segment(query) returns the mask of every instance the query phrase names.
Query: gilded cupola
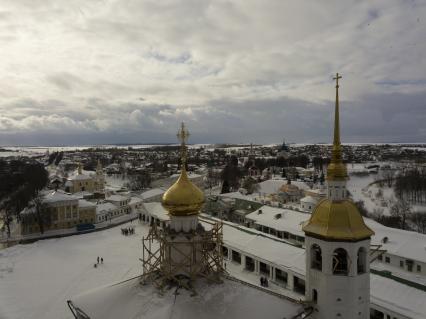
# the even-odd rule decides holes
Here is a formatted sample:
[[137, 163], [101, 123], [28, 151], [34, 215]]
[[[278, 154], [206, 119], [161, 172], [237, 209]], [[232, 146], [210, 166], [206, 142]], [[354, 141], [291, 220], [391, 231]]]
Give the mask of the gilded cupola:
[[163, 207], [168, 211], [170, 215], [177, 216], [187, 216], [199, 214], [199, 211], [204, 203], [204, 194], [197, 186], [192, 183], [188, 177], [186, 170], [187, 151], [186, 142], [189, 136], [189, 134], [183, 122], [181, 128], [177, 135], [178, 138], [181, 143], [181, 172], [178, 180], [163, 194], [162, 203]]

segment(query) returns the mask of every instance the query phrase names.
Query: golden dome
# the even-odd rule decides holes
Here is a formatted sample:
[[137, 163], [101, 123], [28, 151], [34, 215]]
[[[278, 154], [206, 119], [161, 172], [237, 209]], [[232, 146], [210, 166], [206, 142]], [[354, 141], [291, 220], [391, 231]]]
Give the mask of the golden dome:
[[352, 201], [348, 200], [336, 201], [332, 201], [329, 199], [324, 199], [318, 203], [310, 218], [304, 225], [302, 229], [305, 233], [314, 237], [318, 237], [331, 240], [356, 241], [369, 238], [375, 233], [366, 225], [358, 209]]
[[169, 214], [176, 216], [186, 216], [198, 214], [204, 202], [204, 195], [202, 191], [195, 185], [190, 181], [188, 177], [185, 169], [182, 169], [180, 176], [176, 182], [164, 193], [162, 200], [162, 204], [165, 209], [168, 210]]
[[165, 209], [168, 210], [169, 214], [175, 216], [186, 216], [198, 214], [204, 202], [204, 194], [199, 188], [190, 181], [187, 175], [185, 167], [186, 167], [186, 160], [187, 156], [185, 143], [189, 136], [189, 132], [186, 129], [184, 123], [182, 123], [181, 128], [177, 135], [178, 138], [181, 142], [181, 166], [182, 168], [181, 173], [178, 179], [164, 194], [162, 200], [162, 204]]

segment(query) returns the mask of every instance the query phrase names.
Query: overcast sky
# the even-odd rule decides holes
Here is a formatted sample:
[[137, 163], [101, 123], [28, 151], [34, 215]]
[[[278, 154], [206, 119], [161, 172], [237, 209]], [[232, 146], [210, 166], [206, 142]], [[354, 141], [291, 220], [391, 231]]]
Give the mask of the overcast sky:
[[426, 1], [393, 0], [371, 1], [331, 1], [237, 0], [233, 1], [173, 0], [0, 0], [0, 145], [22, 144], [35, 145], [176, 142], [175, 134], [181, 120], [186, 122], [192, 135], [190, 143], [237, 142], [275, 143], [285, 139], [291, 142], [331, 142], [334, 95], [333, 73], [340, 72], [343, 76], [340, 89], [342, 138], [346, 142], [426, 142]]

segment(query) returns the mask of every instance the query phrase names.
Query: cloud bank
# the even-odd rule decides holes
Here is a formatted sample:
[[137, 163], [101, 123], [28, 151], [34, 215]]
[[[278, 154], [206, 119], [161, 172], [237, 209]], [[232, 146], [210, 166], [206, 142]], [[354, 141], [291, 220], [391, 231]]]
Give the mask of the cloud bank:
[[138, 1], [116, 0], [93, 1], [39, 0], [0, 1], [0, 140], [0, 144], [69, 144], [174, 142], [179, 121], [186, 121], [192, 133], [191, 143], [234, 142], [274, 143], [284, 138], [296, 142], [326, 142], [330, 140], [334, 92], [332, 73], [343, 73], [341, 93], [342, 138], [348, 142], [426, 142], [426, 64], [424, 35], [426, 31], [426, 3], [419, 1], [331, 1], [323, 2], [301, 1], [174, 1]]

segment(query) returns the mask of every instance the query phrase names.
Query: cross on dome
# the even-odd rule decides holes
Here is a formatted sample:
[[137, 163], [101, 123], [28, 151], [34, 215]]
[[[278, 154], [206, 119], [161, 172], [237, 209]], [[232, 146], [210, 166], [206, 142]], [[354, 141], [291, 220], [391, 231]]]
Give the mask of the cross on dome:
[[186, 142], [188, 139], [190, 135], [188, 130], [186, 128], [184, 122], [182, 122], [181, 125], [181, 129], [178, 131], [177, 136], [178, 139], [181, 143], [181, 155], [182, 169], [185, 169], [186, 159], [187, 159], [186, 146]]

